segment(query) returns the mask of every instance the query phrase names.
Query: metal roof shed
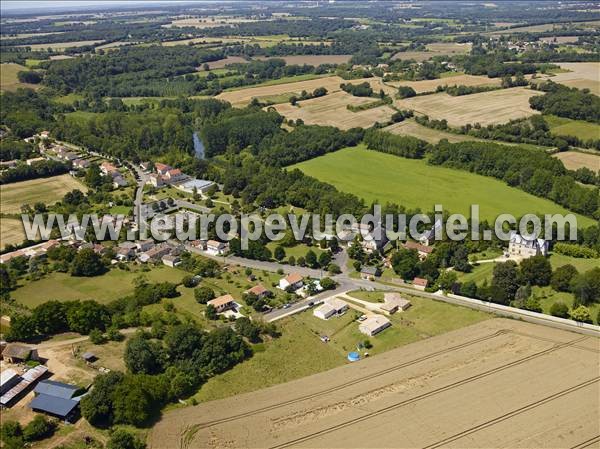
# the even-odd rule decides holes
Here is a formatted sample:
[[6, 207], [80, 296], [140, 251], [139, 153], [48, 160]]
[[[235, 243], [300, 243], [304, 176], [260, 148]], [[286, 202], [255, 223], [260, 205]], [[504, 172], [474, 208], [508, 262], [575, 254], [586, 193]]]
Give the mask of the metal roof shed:
[[71, 415], [80, 403], [74, 400], [61, 398], [61, 397], [52, 396], [45, 394], [39, 394], [30, 402], [29, 407], [34, 411], [46, 413], [64, 420], [68, 420]]
[[60, 398], [67, 399], [71, 399], [77, 391], [79, 387], [55, 381], [47, 380], [38, 383], [34, 390], [36, 395], [47, 395]]

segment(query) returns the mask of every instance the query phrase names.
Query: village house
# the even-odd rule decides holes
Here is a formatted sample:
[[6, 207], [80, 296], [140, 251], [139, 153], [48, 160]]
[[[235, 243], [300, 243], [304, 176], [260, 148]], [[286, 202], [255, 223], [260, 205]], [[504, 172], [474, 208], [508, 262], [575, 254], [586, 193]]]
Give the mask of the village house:
[[423, 233], [419, 240], [421, 244], [426, 246], [430, 246], [434, 244], [436, 239], [436, 232], [440, 233], [442, 230], [443, 224], [441, 220], [436, 220], [432, 228]]
[[200, 250], [206, 250], [207, 246], [207, 240], [201, 239], [197, 240], [195, 240], [190, 243], [191, 246]]
[[161, 175], [166, 175], [168, 171], [172, 169], [172, 167], [166, 164], [160, 163], [158, 162], [154, 164], [156, 172]]
[[351, 229], [362, 236], [361, 246], [368, 253], [378, 252], [383, 253], [385, 247], [388, 242], [388, 239], [385, 230], [381, 224], [376, 224], [373, 228], [368, 224], [358, 223]]
[[408, 241], [403, 244], [403, 248], [410, 250], [417, 250], [420, 260], [424, 260], [433, 252], [433, 248], [431, 246], [427, 246], [422, 244], [411, 241]]
[[383, 311], [389, 314], [393, 314], [399, 310], [404, 311], [411, 306], [411, 302], [403, 298], [397, 293], [384, 293], [384, 303], [378, 307]]
[[228, 249], [228, 244], [214, 240], [208, 240], [206, 246], [206, 251], [207, 253], [215, 256], [218, 255], [223, 255]]
[[321, 319], [325, 320], [335, 315], [340, 315], [344, 313], [349, 308], [348, 304], [344, 301], [337, 298], [327, 298], [322, 305], [318, 307], [313, 311], [313, 315]]
[[150, 171], [152, 164], [152, 162], [148, 161], [144, 161], [146, 162], [141, 162], [139, 165], [142, 170], [146, 172]]
[[508, 251], [511, 256], [516, 256], [524, 258], [527, 258], [540, 255], [547, 256], [549, 244], [543, 239], [528, 239], [522, 236], [518, 232], [513, 232], [510, 238]]
[[116, 188], [125, 187], [129, 184], [128, 183], [122, 176], [118, 175], [117, 176], [113, 176], [113, 187]]
[[73, 167], [79, 169], [86, 169], [91, 165], [89, 161], [85, 159], [79, 158], [78, 158], [72, 161], [72, 163]]
[[175, 267], [181, 263], [181, 258], [176, 255], [168, 254], [164, 256], [163, 255], [162, 260], [163, 264], [170, 267], [174, 268]]
[[100, 166], [100, 168], [101, 172], [105, 175], [111, 175], [112, 177], [112, 174], [118, 172], [118, 170], [112, 163], [108, 162], [103, 162]]
[[249, 289], [244, 292], [246, 294], [253, 294], [257, 296], [260, 299], [270, 296], [271, 292], [264, 287], [263, 285], [259, 284]]
[[138, 258], [142, 263], [152, 262], [156, 262], [162, 259], [163, 256], [170, 254], [173, 248], [169, 244], [165, 243], [162, 243], [155, 246], [149, 250], [139, 255]]
[[151, 174], [149, 177], [149, 182], [154, 188], [160, 187], [164, 184], [162, 176], [159, 174]]
[[279, 280], [279, 288], [283, 290], [289, 290], [287, 289], [297, 290], [303, 286], [303, 278], [300, 274], [296, 273], [292, 273], [287, 276]]
[[381, 274], [379, 269], [378, 267], [370, 266], [362, 266], [360, 272], [361, 279], [368, 280], [373, 280]]
[[367, 319], [360, 323], [359, 327], [359, 331], [364, 334], [368, 336], [373, 336], [379, 333], [392, 325], [389, 319], [381, 315], [370, 315]]
[[163, 176], [163, 180], [168, 183], [174, 183], [182, 181], [186, 179], [187, 177], [186, 175], [182, 173], [180, 169], [169, 169]]
[[150, 239], [146, 239], [146, 240], [134, 242], [136, 243], [134, 244], [140, 252], [144, 252], [149, 250], [155, 246], [155, 244], [154, 240]]
[[413, 287], [416, 289], [423, 291], [427, 288], [428, 282], [428, 280], [423, 278], [415, 277], [412, 282]]
[[229, 294], [221, 296], [207, 302], [207, 305], [212, 305], [215, 309], [217, 313], [221, 313], [234, 308], [236, 304], [233, 297]]

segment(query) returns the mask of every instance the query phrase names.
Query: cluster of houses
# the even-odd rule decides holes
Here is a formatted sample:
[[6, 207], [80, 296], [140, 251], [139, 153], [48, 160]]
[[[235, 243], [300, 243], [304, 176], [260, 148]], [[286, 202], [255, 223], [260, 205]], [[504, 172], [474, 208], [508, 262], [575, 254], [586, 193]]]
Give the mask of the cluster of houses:
[[[160, 187], [164, 185], [171, 185], [187, 193], [205, 193], [215, 183], [211, 181], [194, 178], [182, 172], [181, 170], [162, 163], [154, 163], [155, 172], [150, 174], [148, 182], [154, 187]], [[140, 167], [146, 172], [150, 172], [152, 165], [150, 162], [141, 162]]]
[[21, 249], [0, 255], [0, 263], [5, 263], [16, 257], [24, 257], [27, 259], [39, 257], [46, 257], [48, 250], [61, 244], [58, 240], [50, 240], [45, 242]]
[[[369, 304], [370, 309], [379, 313], [370, 313], [359, 318], [359, 330], [362, 334], [373, 337], [392, 325], [391, 320], [385, 315], [391, 315], [399, 311], [406, 311], [411, 305], [410, 301], [403, 298], [397, 293], [385, 293], [383, 303], [377, 303]], [[318, 307], [314, 309], [313, 314], [316, 317], [325, 320], [342, 315], [348, 310], [350, 306], [347, 302], [336, 297], [332, 297], [327, 299]], [[364, 301], [358, 300], [356, 301], [366, 304]]]
[[195, 240], [190, 243], [192, 247], [204, 252], [209, 255], [215, 256], [219, 256], [224, 255], [229, 251], [229, 245], [228, 243], [210, 239], [208, 240], [204, 240]]
[[10, 407], [19, 401], [33, 389], [34, 397], [27, 406], [35, 412], [43, 413], [67, 422], [73, 422], [77, 419], [79, 411], [79, 402], [83, 395], [76, 394], [82, 389], [80, 387], [47, 379], [49, 372], [47, 367], [41, 363], [33, 367], [23, 365], [27, 362], [40, 360], [36, 349], [19, 343], [11, 343], [7, 344], [3, 342], [1, 348], [1, 356], [3, 361], [14, 366], [3, 370], [0, 377], [0, 407], [5, 408]]
[[170, 267], [177, 267], [181, 262], [181, 256], [184, 250], [182, 245], [177, 245], [167, 242], [156, 243], [151, 239], [133, 242], [126, 241], [119, 244], [116, 249], [116, 260], [124, 262], [136, 260], [142, 263], [156, 263], [160, 262]]

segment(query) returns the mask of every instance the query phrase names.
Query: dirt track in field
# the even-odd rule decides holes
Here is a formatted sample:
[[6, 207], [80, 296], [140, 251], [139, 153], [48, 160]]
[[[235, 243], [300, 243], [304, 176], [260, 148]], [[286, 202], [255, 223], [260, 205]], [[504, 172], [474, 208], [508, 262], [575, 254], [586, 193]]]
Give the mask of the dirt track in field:
[[168, 412], [152, 431], [149, 438], [149, 448], [245, 448], [327, 447], [331, 448], [412, 447], [478, 447], [575, 447], [586, 442], [597, 448], [600, 440], [600, 360], [598, 339], [511, 320], [495, 319], [393, 350], [378, 356], [295, 381], [248, 394]]

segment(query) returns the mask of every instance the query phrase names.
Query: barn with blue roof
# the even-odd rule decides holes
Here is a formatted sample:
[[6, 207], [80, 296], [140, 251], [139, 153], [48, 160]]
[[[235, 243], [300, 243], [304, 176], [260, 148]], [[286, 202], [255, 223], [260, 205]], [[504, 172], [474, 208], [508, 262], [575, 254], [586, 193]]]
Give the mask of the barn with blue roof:
[[46, 380], [38, 383], [34, 390], [35, 398], [30, 402], [29, 407], [36, 412], [40, 412], [71, 422], [75, 420], [77, 414], [79, 402], [79, 398], [74, 398], [75, 394], [80, 388], [76, 386], [54, 381]]

